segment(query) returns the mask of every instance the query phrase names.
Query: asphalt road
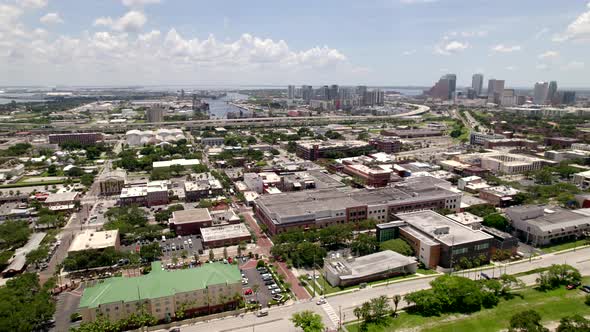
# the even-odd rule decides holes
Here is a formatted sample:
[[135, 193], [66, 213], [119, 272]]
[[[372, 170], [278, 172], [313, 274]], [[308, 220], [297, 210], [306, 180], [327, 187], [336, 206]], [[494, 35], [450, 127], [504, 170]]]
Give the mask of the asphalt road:
[[[316, 305], [315, 300], [298, 302], [292, 305], [275, 308], [270, 308], [268, 316], [260, 318], [251, 313], [246, 314], [242, 317], [227, 317], [223, 319], [200, 323], [195, 325], [181, 327], [182, 332], [213, 331], [223, 332], [234, 331], [267, 331], [271, 332], [280, 331], [284, 332], [291, 331], [297, 331], [289, 320], [292, 314], [304, 310], [311, 310], [321, 315], [326, 326], [330, 328], [337, 328], [338, 318], [341, 314], [344, 321], [356, 320], [352, 312], [354, 308], [371, 299], [382, 295], [391, 296], [398, 294], [402, 295], [415, 291], [429, 288], [429, 282], [438, 276], [434, 275], [422, 278], [393, 283], [388, 286], [374, 287], [334, 296], [328, 297], [326, 305]], [[545, 255], [529, 261], [528, 260], [502, 267], [502, 271], [512, 274], [528, 271], [537, 268], [566, 263], [578, 268], [583, 275], [590, 275], [590, 248], [585, 248], [573, 252]], [[480, 278], [480, 272], [484, 272], [491, 276], [500, 274], [500, 268], [496, 267], [469, 273], [458, 273], [474, 279]], [[521, 278], [526, 283], [533, 283], [537, 276], [532, 274]], [[407, 304], [402, 300], [400, 308]]]

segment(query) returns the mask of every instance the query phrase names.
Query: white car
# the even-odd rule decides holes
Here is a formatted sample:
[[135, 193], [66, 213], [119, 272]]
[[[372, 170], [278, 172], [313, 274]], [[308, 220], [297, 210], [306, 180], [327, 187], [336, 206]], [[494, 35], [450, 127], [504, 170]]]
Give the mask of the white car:
[[320, 298], [316, 303], [317, 305], [321, 305], [326, 303], [326, 300], [324, 298]]

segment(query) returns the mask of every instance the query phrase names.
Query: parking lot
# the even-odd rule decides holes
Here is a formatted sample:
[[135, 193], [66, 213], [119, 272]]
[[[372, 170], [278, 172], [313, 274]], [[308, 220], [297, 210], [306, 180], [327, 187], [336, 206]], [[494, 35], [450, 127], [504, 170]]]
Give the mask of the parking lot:
[[[245, 297], [246, 302], [250, 302], [252, 300], [257, 300], [263, 307], [267, 307], [273, 296], [275, 296], [269, 288], [270, 285], [278, 285], [275, 279], [263, 280], [262, 274], [265, 274], [260, 272], [255, 268], [251, 268], [242, 270], [243, 278], [248, 278], [248, 283], [243, 284], [244, 299]], [[258, 285], [258, 289], [256, 294], [252, 293], [253, 294], [246, 294], [247, 289], [254, 290], [254, 285]], [[274, 289], [276, 289], [280, 291], [279, 287]], [[280, 295], [274, 298], [278, 299]]]
[[162, 260], [171, 259], [175, 254], [179, 259], [185, 250], [187, 257], [192, 257], [203, 254], [203, 249], [202, 242], [198, 235], [192, 235], [190, 236], [186, 236], [170, 238], [166, 237], [164, 241], [162, 239], [146, 240], [122, 247], [123, 250], [140, 252], [142, 246], [154, 243], [158, 243], [162, 249]]

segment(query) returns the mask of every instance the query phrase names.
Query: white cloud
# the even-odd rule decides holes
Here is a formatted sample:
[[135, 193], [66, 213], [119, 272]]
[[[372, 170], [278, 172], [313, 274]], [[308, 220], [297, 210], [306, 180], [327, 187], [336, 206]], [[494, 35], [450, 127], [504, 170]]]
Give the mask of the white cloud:
[[97, 26], [105, 26], [109, 27], [113, 30], [117, 31], [132, 32], [138, 32], [144, 26], [147, 21], [146, 17], [141, 11], [131, 10], [121, 17], [117, 19], [114, 19], [110, 17], [100, 17], [95, 20], [94, 25]]
[[156, 4], [160, 3], [160, 0], [122, 0], [123, 5], [129, 7], [140, 7], [151, 4]]
[[555, 58], [559, 57], [559, 52], [555, 51], [552, 51], [550, 50], [543, 53], [538, 56], [539, 59], [544, 59]]
[[514, 71], [518, 69], [518, 67], [516, 66], [508, 66], [504, 68], [509, 71]]
[[509, 53], [517, 51], [519, 51], [522, 49], [520, 45], [507, 46], [503, 44], [499, 44], [494, 46], [491, 48], [492, 51], [502, 53]]
[[588, 10], [577, 17], [574, 21], [569, 24], [564, 32], [553, 36], [553, 41], [560, 42], [571, 40], [579, 40], [586, 41], [590, 40], [590, 2], [587, 5]]
[[48, 3], [48, 0], [19, 0], [18, 3], [23, 7], [27, 8], [31, 8], [36, 9], [45, 7]]
[[408, 50], [403, 52], [402, 54], [405, 56], [409, 56], [415, 54], [416, 52], [416, 50], [414, 49], [410, 50]]
[[[43, 76], [45, 80], [64, 79], [68, 78], [74, 81], [82, 79], [96, 80], [104, 76], [107, 84], [115, 84], [124, 78], [131, 82], [147, 78], [156, 82], [168, 79], [192, 82], [196, 79], [202, 80], [239, 79], [244, 83], [248, 80], [260, 80], [261, 77], [274, 80], [280, 77], [298, 77], [303, 80], [311, 75], [325, 75], [326, 79], [337, 73], [357, 78], [370, 73], [370, 68], [357, 67], [350, 64], [346, 56], [336, 49], [325, 46], [318, 46], [296, 51], [289, 47], [286, 41], [269, 39], [246, 34], [232, 41], [219, 41], [212, 34], [205, 39], [187, 38], [173, 29], [165, 33], [155, 30], [139, 34], [132, 34], [116, 31], [84, 32], [78, 37], [60, 36], [51, 40], [41, 37], [45, 31], [38, 31], [39, 38], [31, 41], [0, 48], [0, 72], [6, 72], [15, 66], [51, 72]], [[169, 73], [162, 77], [163, 72]]]
[[561, 67], [562, 70], [577, 70], [585, 68], [585, 63], [580, 61], [570, 61], [570, 62], [566, 64]]
[[449, 55], [463, 51], [470, 47], [467, 42], [462, 42], [454, 40], [449, 40], [445, 37], [439, 44], [435, 45], [434, 52], [437, 54], [445, 55]]
[[51, 12], [53, 13], [48, 13], [40, 18], [40, 22], [46, 24], [57, 24], [65, 22], [63, 20], [57, 12]]

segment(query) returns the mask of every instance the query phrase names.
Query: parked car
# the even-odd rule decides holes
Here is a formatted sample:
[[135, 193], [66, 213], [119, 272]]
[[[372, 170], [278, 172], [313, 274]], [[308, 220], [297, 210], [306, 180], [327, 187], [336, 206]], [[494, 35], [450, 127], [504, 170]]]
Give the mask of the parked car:
[[256, 313], [257, 318], [258, 317], [268, 316], [268, 310], [264, 309], [259, 311]]
[[576, 282], [572, 284], [568, 284], [566, 287], [567, 290], [572, 290], [578, 288], [581, 284], [580, 282]]
[[325, 298], [321, 297], [316, 303], [317, 305], [321, 305], [326, 303], [326, 302]]
[[581, 290], [587, 293], [590, 293], [590, 285], [585, 285], [581, 287]]
[[250, 295], [254, 293], [253, 292], [252, 289], [248, 288], [244, 290], [244, 294], [246, 295]]

